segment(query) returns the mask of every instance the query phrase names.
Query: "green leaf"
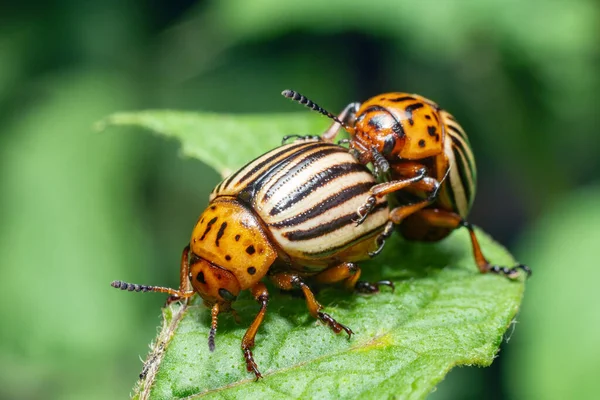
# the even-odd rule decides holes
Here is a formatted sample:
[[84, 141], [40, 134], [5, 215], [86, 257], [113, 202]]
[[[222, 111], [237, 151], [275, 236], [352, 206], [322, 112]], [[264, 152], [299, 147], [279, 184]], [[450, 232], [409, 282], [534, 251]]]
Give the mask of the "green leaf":
[[327, 118], [306, 112], [288, 114], [252, 115], [231, 115], [160, 110], [150, 111], [116, 113], [97, 123], [97, 129], [102, 130], [108, 125], [125, 126], [137, 126], [149, 129], [157, 134], [178, 139], [181, 143], [183, 154], [203, 161], [225, 176], [246, 164], [249, 161], [270, 149], [280, 145], [284, 135], [296, 134], [307, 135], [323, 132], [328, 124]]
[[[136, 398], [168, 399], [189, 397], [196, 398], [387, 398], [393, 396], [404, 398], [424, 398], [452, 367], [459, 365], [490, 365], [496, 355], [503, 336], [517, 312], [524, 290], [523, 281], [512, 281], [500, 276], [479, 274], [475, 266], [467, 232], [458, 230], [445, 240], [434, 244], [406, 243], [394, 235], [380, 256], [362, 264], [364, 276], [368, 280], [391, 279], [397, 284], [394, 294], [387, 290], [372, 296], [355, 295], [332, 287], [321, 290], [316, 296], [333, 317], [352, 328], [356, 334], [349, 340], [342, 335], [336, 335], [310, 317], [303, 299], [272, 290], [268, 313], [258, 333], [254, 353], [264, 378], [257, 383], [246, 370], [240, 346], [242, 336], [258, 311], [258, 306], [248, 293], [243, 293], [234, 305], [242, 320], [238, 326], [230, 315], [220, 316], [215, 352], [209, 352], [207, 342], [211, 314], [196, 297], [188, 306], [175, 304], [163, 310], [164, 320], [161, 331], [144, 366], [143, 376], [134, 389]], [[116, 114], [103, 121], [102, 125], [139, 125], [182, 141], [184, 153], [198, 158], [221, 171], [233, 170], [263, 152], [277, 145], [284, 134], [321, 132], [323, 127], [317, 128], [318, 115], [228, 116], [160, 111]], [[484, 252], [491, 261], [503, 265], [513, 265], [515, 261], [506, 250], [479, 230], [479, 236]]]

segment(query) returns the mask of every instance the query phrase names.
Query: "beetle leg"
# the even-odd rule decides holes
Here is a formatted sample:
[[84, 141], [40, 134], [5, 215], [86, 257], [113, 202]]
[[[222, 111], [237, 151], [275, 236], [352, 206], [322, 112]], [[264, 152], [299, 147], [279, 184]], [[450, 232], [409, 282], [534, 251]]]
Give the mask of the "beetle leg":
[[394, 291], [394, 286], [392, 282], [386, 280], [373, 283], [358, 280], [361, 274], [361, 269], [356, 264], [349, 262], [345, 262], [343, 263], [329, 268], [312, 277], [312, 278], [316, 283], [329, 284], [343, 281], [344, 286], [349, 290], [355, 290], [361, 293], [373, 293], [378, 292], [380, 286], [390, 286]]
[[295, 134], [291, 135], [287, 135], [282, 138], [282, 145], [285, 145], [288, 140], [293, 138], [297, 140], [314, 140], [321, 141], [322, 139], [320, 136], [316, 135], [304, 135]]
[[272, 275], [271, 278], [275, 285], [284, 290], [291, 290], [295, 288], [301, 289], [304, 295], [309, 312], [313, 317], [320, 320], [328, 325], [336, 334], [341, 332], [342, 330], [346, 332], [350, 338], [353, 333], [351, 329], [338, 322], [328, 314], [321, 311], [323, 307], [315, 298], [313, 293], [300, 277], [294, 274], [282, 273], [277, 273], [279, 274]]
[[394, 224], [392, 221], [388, 221], [388, 222], [385, 227], [383, 232], [377, 237], [376, 241], [378, 245], [378, 247], [375, 251], [371, 252], [368, 253], [370, 257], [374, 257], [380, 253], [383, 249], [385, 244], [385, 241], [392, 235], [394, 228]]
[[[354, 121], [357, 113], [360, 107], [360, 103], [355, 102], [347, 105], [339, 115], [338, 119], [343, 122], [346, 126], [350, 127], [354, 125]], [[339, 132], [342, 127], [342, 125], [335, 121], [321, 136], [322, 139], [327, 142], [333, 142], [333, 141]]]
[[244, 335], [241, 346], [246, 362], [248, 372], [253, 372], [257, 380], [263, 377], [262, 376], [253, 357], [252, 349], [255, 344], [255, 336], [265, 316], [269, 299], [269, 295], [265, 285], [259, 281], [251, 288], [251, 292], [256, 301], [260, 304], [261, 307], [253, 322]]
[[189, 244], [183, 249], [182, 253], [180, 271], [180, 283], [179, 290], [165, 287], [154, 286], [135, 284], [125, 282], [117, 280], [112, 282], [110, 286], [123, 290], [142, 292], [153, 292], [166, 293], [170, 295], [166, 302], [165, 306], [167, 306], [173, 302], [183, 299], [187, 299], [196, 293], [194, 290], [189, 290], [189, 251], [190, 249]]
[[353, 221], [356, 225], [357, 226], [363, 223], [369, 214], [373, 209], [376, 203], [376, 197], [372, 196], [369, 196], [365, 202], [358, 208], [356, 212], [359, 218]]
[[390, 213], [390, 220], [395, 224], [400, 224], [406, 217], [419, 211], [433, 202], [436, 198], [440, 185], [438, 181], [429, 177], [425, 177], [420, 181], [415, 183], [412, 187], [419, 190], [423, 191], [428, 194], [427, 198], [419, 202], [407, 205], [399, 206], [393, 209]]
[[462, 218], [458, 214], [444, 210], [438, 209], [426, 209], [419, 212], [418, 216], [429, 225], [442, 228], [455, 229], [462, 226], [468, 229], [472, 245], [473, 253], [478, 268], [481, 273], [492, 273], [501, 274], [513, 279], [518, 277], [520, 269], [529, 276], [533, 273], [530, 268], [521, 264], [514, 267], [504, 267], [490, 264], [483, 254], [481, 249], [472, 224]]
[[393, 169], [395, 176], [409, 177], [423, 175], [424, 177], [427, 173], [427, 168], [423, 164], [413, 161], [403, 161], [401, 162], [397, 162], [390, 165], [391, 169]]
[[[405, 188], [411, 186], [415, 188], [430, 191], [434, 191], [437, 195], [437, 189], [439, 185], [435, 179], [428, 177], [424, 177], [425, 170], [419, 175], [399, 180], [395, 180], [390, 182], [386, 182], [374, 185], [370, 190], [370, 195], [365, 202], [356, 210], [359, 218], [355, 221], [357, 226], [363, 223], [376, 204], [376, 198], [380, 198], [389, 194]], [[428, 204], [431, 200], [428, 198], [421, 207], [417, 208], [417, 210]], [[394, 223], [397, 223], [394, 219]]]

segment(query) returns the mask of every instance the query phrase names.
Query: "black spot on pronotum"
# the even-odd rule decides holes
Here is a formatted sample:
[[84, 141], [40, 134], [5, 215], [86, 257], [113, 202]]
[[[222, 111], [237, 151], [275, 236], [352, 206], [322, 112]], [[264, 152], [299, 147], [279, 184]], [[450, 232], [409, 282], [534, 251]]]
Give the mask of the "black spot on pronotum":
[[424, 107], [423, 103], [414, 103], [416, 104], [412, 104], [406, 107], [405, 110], [407, 114], [410, 125], [414, 125], [413, 114], [414, 111], [420, 108]]
[[383, 124], [382, 126], [383, 121], [381, 117], [382, 116], [376, 116], [369, 119], [369, 121], [367, 123], [368, 125], [376, 130], [378, 130], [382, 129]]
[[230, 255], [226, 255], [225, 258], [228, 262], [229, 261], [231, 260], [231, 256]]
[[196, 280], [203, 284], [207, 284], [206, 283], [205, 277], [203, 272], [199, 272], [196, 277]]
[[429, 115], [425, 115], [425, 117], [427, 120], [431, 120], [431, 116]]
[[255, 253], [255, 249], [253, 245], [251, 245], [246, 248], [246, 252], [250, 255], [251, 255]]
[[436, 127], [434, 126], [428, 126], [427, 128], [429, 136], [435, 137], [437, 135], [436, 131]]
[[423, 146], [424, 148], [426, 144], [425, 140], [421, 139], [418, 143], [419, 147], [423, 148]]
[[215, 243], [218, 248], [219, 246], [219, 241], [222, 237], [224, 233], [227, 226], [227, 222], [223, 222], [221, 225], [217, 234]]
[[241, 236], [238, 234], [235, 236], [235, 241], [239, 241], [239, 240]]
[[218, 291], [219, 295], [224, 299], [228, 301], [233, 301], [237, 298], [233, 294], [226, 289], [224, 288], [220, 288]]
[[251, 275], [254, 275], [256, 272], [256, 268], [251, 266], [247, 268], [247, 272]]
[[214, 217], [209, 221], [208, 222], [205, 230], [203, 234], [200, 239], [200, 240], [204, 240], [204, 239], [211, 229], [213, 224], [217, 221], [218, 217]]
[[402, 96], [404, 97], [393, 98], [395, 99], [391, 99], [388, 101], [395, 102], [400, 102], [410, 100], [415, 100], [415, 98], [411, 96]]

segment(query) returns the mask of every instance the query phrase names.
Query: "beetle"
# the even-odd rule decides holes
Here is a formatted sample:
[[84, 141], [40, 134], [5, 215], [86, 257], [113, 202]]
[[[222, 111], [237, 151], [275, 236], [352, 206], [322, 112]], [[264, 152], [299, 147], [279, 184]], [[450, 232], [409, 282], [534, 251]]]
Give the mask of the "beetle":
[[394, 208], [390, 211], [390, 218], [407, 240], [438, 241], [448, 236], [455, 228], [464, 227], [469, 231], [475, 261], [480, 272], [501, 274], [511, 278], [517, 278], [521, 269], [530, 277], [532, 269], [522, 264], [512, 267], [492, 265], [482, 253], [473, 225], [466, 219], [473, 203], [476, 189], [476, 164], [469, 140], [465, 132], [453, 116], [432, 101], [419, 95], [399, 92], [384, 93], [373, 97], [362, 103], [351, 103], [343, 109], [339, 116], [335, 116], [298, 92], [285, 90], [282, 95], [326, 116], [335, 121], [321, 136], [325, 142], [332, 142], [343, 127], [349, 133], [350, 139], [339, 141], [347, 143], [360, 162], [373, 165], [373, 173], [377, 176], [383, 176], [387, 181], [372, 187], [368, 200], [359, 208], [357, 223], [362, 223], [378, 199], [393, 193]]
[[336, 333], [345, 332], [351, 337], [352, 330], [325, 313], [309, 287], [309, 283], [326, 284], [341, 282], [346, 288], [364, 293], [378, 293], [380, 286], [394, 286], [389, 280], [372, 283], [358, 280], [362, 272], [355, 262], [367, 259], [380, 252], [393, 229], [386, 199], [378, 198], [369, 215], [359, 227], [354, 226], [356, 210], [369, 195], [369, 190], [376, 182], [370, 171], [340, 146], [318, 140], [303, 139], [276, 148], [255, 159], [218, 184], [209, 197], [208, 207], [200, 216], [193, 230], [189, 244], [184, 247], [181, 259], [179, 289], [133, 284], [120, 281], [112, 281], [112, 286], [121, 290], [169, 293], [169, 301], [184, 300], [198, 293], [207, 307], [211, 309], [211, 326], [208, 342], [210, 351], [214, 351], [218, 315], [223, 312], [233, 312], [232, 304], [242, 290], [249, 290], [261, 308], [244, 336], [241, 345], [248, 372], [253, 372], [258, 380], [262, 376], [252, 354], [256, 335], [265, 315], [270, 296], [262, 279], [267, 276], [275, 287], [285, 290], [299, 289], [303, 293], [310, 314], [326, 324]]

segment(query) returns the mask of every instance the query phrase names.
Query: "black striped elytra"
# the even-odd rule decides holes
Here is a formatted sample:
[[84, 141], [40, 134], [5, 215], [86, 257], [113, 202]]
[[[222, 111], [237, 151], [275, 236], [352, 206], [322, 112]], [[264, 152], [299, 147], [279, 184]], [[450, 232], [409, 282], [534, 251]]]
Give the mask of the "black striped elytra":
[[323, 141], [332, 142], [343, 127], [350, 135], [350, 139], [346, 141], [361, 163], [366, 164], [371, 163], [375, 174], [384, 178], [385, 182], [372, 187], [370, 199], [358, 210], [363, 222], [372, 211], [376, 199], [389, 195], [393, 208], [390, 213], [390, 218], [398, 227], [402, 235], [409, 240], [434, 241], [443, 239], [455, 229], [465, 226], [469, 231], [475, 260], [481, 273], [491, 272], [517, 279], [520, 269], [530, 276], [531, 271], [527, 266], [519, 265], [510, 268], [491, 264], [482, 253], [472, 225], [466, 220], [475, 196], [477, 175], [475, 160], [467, 135], [452, 115], [427, 98], [414, 94], [395, 92], [378, 95], [362, 103], [350, 103], [337, 117], [297, 92], [286, 90], [282, 94], [334, 120], [333, 124], [322, 136]]
[[243, 338], [242, 347], [248, 372], [253, 372], [257, 379], [262, 376], [253, 358], [254, 338], [265, 315], [269, 297], [263, 278], [269, 278], [275, 287], [285, 290], [299, 289], [304, 295], [310, 314], [325, 323], [336, 333], [345, 332], [350, 336], [352, 331], [323, 311], [309, 287], [311, 283], [328, 284], [340, 282], [348, 289], [366, 293], [376, 293], [381, 285], [394, 287], [390, 281], [371, 283], [359, 280], [361, 270], [354, 262], [367, 259], [382, 250], [386, 238], [391, 234], [393, 225], [389, 220], [389, 210], [385, 197], [375, 200], [367, 218], [357, 225], [357, 210], [369, 197], [371, 187], [377, 183], [370, 171], [340, 146], [318, 140], [300, 140], [272, 150], [250, 162], [221, 182], [211, 193], [208, 206], [200, 216], [193, 230], [189, 244], [184, 248], [181, 260], [179, 289], [132, 284], [114, 280], [112, 286], [123, 290], [168, 293], [170, 301], [187, 299], [197, 292], [207, 307], [211, 308], [212, 321], [209, 336], [209, 350], [214, 351], [218, 313], [233, 311], [232, 304], [242, 290], [249, 290], [261, 308]]
[[[269, 152], [246, 165], [219, 184], [211, 194], [211, 200], [224, 196], [233, 196], [246, 201], [266, 225], [276, 244], [285, 251], [285, 256], [289, 257], [289, 268], [304, 271], [330, 265], [343, 252], [345, 261], [358, 261], [377, 249], [377, 237], [385, 227], [389, 217], [386, 198], [378, 199], [368, 220], [356, 227], [357, 210], [369, 196], [369, 190], [375, 183], [372, 174], [342, 147], [317, 141], [297, 141]], [[370, 249], [366, 252], [353, 250], [356, 245], [362, 246], [370, 242]]]

